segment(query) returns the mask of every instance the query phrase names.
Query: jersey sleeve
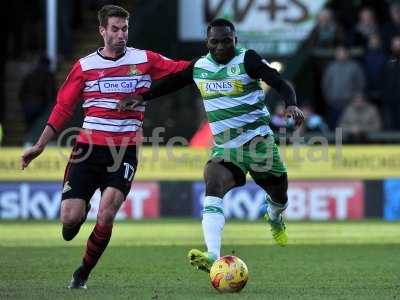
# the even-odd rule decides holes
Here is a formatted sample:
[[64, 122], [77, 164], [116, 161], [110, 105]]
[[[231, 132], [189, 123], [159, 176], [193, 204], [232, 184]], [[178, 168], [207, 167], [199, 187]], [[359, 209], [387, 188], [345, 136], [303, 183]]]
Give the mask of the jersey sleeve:
[[172, 60], [157, 53], [150, 51], [146, 51], [148, 59], [150, 66], [149, 73], [153, 81], [158, 80], [168, 75], [176, 73], [183, 70], [187, 68], [191, 61], [184, 61], [182, 60], [178, 61]]
[[193, 78], [193, 71], [194, 65], [197, 60], [198, 59], [194, 59], [187, 65], [185, 69], [172, 74], [166, 76], [161, 79], [156, 81], [152, 83], [150, 90], [149, 90], [142, 94], [143, 99], [147, 101], [152, 99], [166, 95], [176, 91], [186, 86], [194, 83]]
[[293, 105], [297, 105], [296, 95], [294, 90], [281, 76], [277, 70], [271, 67], [269, 63], [253, 50], [247, 50], [245, 54], [244, 61], [244, 66], [247, 73], [251, 78], [256, 79], [261, 79], [271, 87], [277, 91], [284, 99], [287, 106]]
[[247, 50], [245, 54], [244, 61], [245, 70], [250, 77], [254, 79], [261, 79], [267, 83], [268, 85], [273, 86], [275, 82], [280, 81], [281, 77], [279, 73], [276, 69], [272, 68], [271, 65], [256, 52], [253, 50]]
[[65, 81], [60, 88], [58, 92], [57, 97], [56, 103], [51, 113], [47, 123], [49, 125], [57, 132], [60, 132], [71, 117], [74, 111], [75, 107], [82, 97], [84, 86], [84, 80], [83, 73], [79, 60], [73, 66]]

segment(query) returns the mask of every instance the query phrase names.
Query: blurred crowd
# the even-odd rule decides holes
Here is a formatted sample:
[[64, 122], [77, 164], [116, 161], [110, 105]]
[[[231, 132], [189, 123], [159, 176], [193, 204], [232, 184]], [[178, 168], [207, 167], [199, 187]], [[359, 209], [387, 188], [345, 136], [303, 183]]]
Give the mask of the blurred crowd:
[[[384, 130], [389, 131], [400, 131], [400, 124], [397, 120], [400, 114], [400, 2], [391, 2], [388, 7], [389, 11], [387, 18], [379, 22], [373, 8], [363, 6], [358, 12], [358, 19], [350, 28], [346, 28], [335, 15], [334, 11], [330, 8], [323, 9], [319, 14], [317, 24], [308, 45], [313, 51], [312, 61], [314, 74], [314, 80], [317, 86], [316, 97], [312, 103], [300, 97], [299, 101], [307, 117], [303, 130], [309, 132], [325, 133], [338, 127], [342, 128], [347, 138], [360, 142], [366, 140], [368, 133]], [[284, 126], [290, 129], [291, 123], [283, 123], [283, 108], [280, 104], [273, 109], [272, 124], [275, 130]], [[323, 107], [318, 114], [314, 111], [313, 107]], [[322, 101], [323, 105], [315, 102]]]
[[[299, 103], [306, 116], [306, 121], [301, 130], [305, 133], [329, 134], [339, 126], [350, 140], [361, 142], [368, 142], [368, 133], [385, 131], [390, 132], [400, 131], [400, 122], [396, 121], [400, 113], [400, 4], [400, 0], [364, 1], [331, 1], [320, 13], [315, 27], [306, 45], [311, 57], [304, 67], [311, 71], [312, 92], [306, 94], [296, 78], [292, 78], [297, 91]], [[31, 129], [39, 116], [54, 100], [57, 83], [48, 61], [43, 55], [45, 51], [45, 0], [16, 1], [11, 4], [15, 8], [23, 3], [26, 8], [20, 22], [14, 26], [6, 25], [5, 52], [0, 61], [0, 77], [5, 79], [5, 68], [7, 59], [18, 60], [28, 52], [37, 54], [32, 62], [31, 72], [25, 74], [20, 83], [19, 98], [27, 130]], [[73, 0], [59, 0], [59, 10], [63, 11], [59, 20], [60, 41], [59, 46], [60, 60], [70, 61], [75, 54], [77, 46], [73, 39], [74, 34], [89, 22], [92, 28], [96, 28], [95, 20], [87, 18], [87, 11], [95, 12], [103, 3], [118, 3], [118, 1]], [[130, 37], [131, 45], [141, 48], [148, 48], [174, 58], [183, 54], [176, 49], [185, 49], [188, 57], [197, 56], [187, 49], [202, 47], [177, 47], [167, 50], [162, 47], [165, 43], [154, 37], [155, 32], [143, 32], [148, 27], [139, 25], [148, 22], [146, 13], [153, 14], [155, 6], [143, 1], [136, 0], [135, 5], [142, 13], [135, 16], [135, 26]], [[189, 133], [185, 126], [179, 126], [180, 119], [174, 115], [165, 120], [166, 107], [161, 104], [149, 111], [146, 126], [154, 127], [159, 124], [172, 124], [168, 130], [173, 135], [181, 135], [191, 138], [199, 124], [193, 124]], [[279, 104], [269, 107], [272, 114], [271, 127], [276, 131], [283, 127], [292, 131], [292, 124], [286, 121], [284, 114], [284, 106]], [[1, 100], [0, 105], [0, 125], [4, 119], [5, 101]], [[184, 107], [179, 106], [181, 112], [171, 109], [185, 120]], [[4, 99], [4, 86], [0, 85], [1, 99]], [[175, 34], [171, 32], [171, 45], [180, 44], [173, 41]], [[147, 43], [146, 36], [155, 44]], [[25, 95], [30, 95], [28, 103]], [[178, 96], [172, 101], [179, 101]], [[185, 96], [182, 102], [187, 103]]]

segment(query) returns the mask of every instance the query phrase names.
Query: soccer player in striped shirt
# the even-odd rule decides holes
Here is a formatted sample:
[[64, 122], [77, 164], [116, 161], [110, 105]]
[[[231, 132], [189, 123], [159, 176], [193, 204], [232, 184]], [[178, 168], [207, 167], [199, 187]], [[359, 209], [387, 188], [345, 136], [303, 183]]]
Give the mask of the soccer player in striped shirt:
[[184, 70], [154, 83], [149, 91], [139, 96], [134, 96], [119, 103], [120, 110], [133, 109], [147, 100], [169, 93], [195, 82], [201, 94], [215, 143], [204, 171], [206, 189], [204, 202], [202, 226], [207, 252], [193, 249], [188, 254], [191, 265], [208, 272], [212, 264], [220, 256], [221, 238], [222, 230], [225, 222], [222, 197], [234, 187], [244, 185], [248, 171], [255, 182], [266, 191], [266, 199], [267, 210], [265, 217], [271, 226], [272, 236], [278, 245], [283, 246], [287, 245], [288, 237], [285, 224], [282, 218], [282, 213], [287, 206], [287, 195], [288, 181], [286, 168], [281, 160], [277, 146], [274, 141], [273, 134], [269, 126], [270, 115], [265, 105], [265, 96], [259, 84], [260, 79], [276, 90], [286, 102], [286, 113], [292, 117], [297, 127], [304, 121], [303, 113], [297, 106], [295, 93], [292, 87], [283, 80], [278, 72], [273, 68], [253, 50], [240, 49], [235, 46], [237, 41], [234, 25], [225, 19], [216, 19], [207, 28], [207, 46], [209, 53], [205, 56], [195, 60]]
[[100, 189], [102, 194], [96, 224], [88, 240], [86, 250], [81, 264], [73, 274], [69, 288], [86, 288], [86, 282], [90, 273], [106, 248], [111, 237], [115, 216], [130, 190], [137, 165], [136, 144], [140, 138], [145, 106], [141, 105], [130, 111], [118, 111], [117, 103], [128, 95], [139, 94], [148, 90], [153, 80], [158, 80], [165, 76], [185, 69], [189, 63], [185, 61], [173, 61], [153, 52], [127, 47], [129, 13], [119, 6], [107, 5], [99, 10], [99, 31], [104, 41], [104, 47], [76, 62], [58, 93], [57, 102], [52, 111], [47, 124], [37, 143], [24, 152], [21, 160], [22, 168], [26, 168], [30, 162], [42, 153], [48, 142], [61, 132], [72, 115], [76, 105], [82, 101], [85, 117], [73, 151], [65, 172], [60, 217], [62, 224], [62, 236], [67, 241], [72, 240], [78, 233], [90, 209], [90, 200], [96, 189]]

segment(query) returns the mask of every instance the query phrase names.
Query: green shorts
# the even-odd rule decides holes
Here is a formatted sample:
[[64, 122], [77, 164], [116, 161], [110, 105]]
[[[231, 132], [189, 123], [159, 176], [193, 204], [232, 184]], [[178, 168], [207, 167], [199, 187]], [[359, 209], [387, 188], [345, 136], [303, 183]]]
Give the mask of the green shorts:
[[[258, 181], [270, 176], [280, 177], [283, 174], [287, 172], [286, 167], [281, 159], [278, 147], [275, 142], [273, 135], [269, 135], [264, 137], [258, 136], [247, 143], [237, 148], [224, 148], [216, 146], [212, 147], [211, 156], [209, 161], [221, 163], [233, 172], [238, 186], [245, 184], [246, 173], [249, 173], [254, 180]], [[234, 164], [233, 168], [228, 164]], [[237, 171], [241, 171], [241, 175]]]

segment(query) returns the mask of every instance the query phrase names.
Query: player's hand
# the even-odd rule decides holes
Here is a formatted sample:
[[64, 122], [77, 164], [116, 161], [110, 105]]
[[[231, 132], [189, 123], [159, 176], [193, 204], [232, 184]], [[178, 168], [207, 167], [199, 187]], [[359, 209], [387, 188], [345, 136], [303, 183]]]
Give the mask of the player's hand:
[[297, 128], [301, 126], [304, 120], [304, 115], [302, 111], [296, 106], [288, 106], [286, 109], [286, 116], [293, 119], [295, 128]]
[[26, 168], [30, 163], [33, 160], [37, 157], [43, 152], [44, 148], [37, 145], [33, 145], [35, 146], [30, 147], [24, 151], [24, 152], [21, 158], [21, 166], [22, 170]]
[[134, 110], [135, 108], [136, 107], [144, 104], [144, 100], [142, 96], [140, 95], [131, 95], [133, 96], [128, 96], [124, 98], [117, 103], [117, 107], [118, 111], [130, 110]]

